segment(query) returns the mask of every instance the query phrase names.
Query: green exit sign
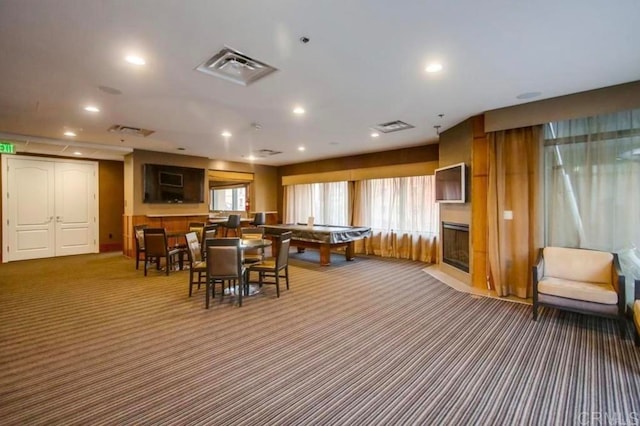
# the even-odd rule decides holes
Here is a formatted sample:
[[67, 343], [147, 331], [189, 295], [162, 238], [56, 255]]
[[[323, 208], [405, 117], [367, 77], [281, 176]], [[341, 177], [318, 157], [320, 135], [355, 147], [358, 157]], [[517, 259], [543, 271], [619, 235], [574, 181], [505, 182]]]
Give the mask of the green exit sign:
[[0, 154], [15, 154], [15, 147], [13, 143], [2, 141], [0, 141]]

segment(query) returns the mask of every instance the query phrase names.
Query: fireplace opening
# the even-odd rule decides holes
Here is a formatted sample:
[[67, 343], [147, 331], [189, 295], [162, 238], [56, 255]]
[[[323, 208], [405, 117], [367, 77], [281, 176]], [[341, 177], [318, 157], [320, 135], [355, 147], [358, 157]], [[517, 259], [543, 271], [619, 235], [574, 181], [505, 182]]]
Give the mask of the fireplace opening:
[[453, 223], [443, 222], [442, 227], [442, 261], [465, 272], [469, 272], [469, 225]]

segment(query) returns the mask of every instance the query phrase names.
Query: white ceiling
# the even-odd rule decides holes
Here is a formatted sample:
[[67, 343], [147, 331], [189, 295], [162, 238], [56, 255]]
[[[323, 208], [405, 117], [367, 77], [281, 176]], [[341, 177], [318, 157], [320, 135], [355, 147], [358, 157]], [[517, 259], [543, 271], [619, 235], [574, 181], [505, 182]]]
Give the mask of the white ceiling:
[[[283, 153], [255, 160], [256, 164], [280, 165], [437, 142], [436, 124], [444, 130], [478, 112], [531, 101], [515, 98], [524, 92], [542, 92], [538, 100], [638, 80], [640, 76], [640, 0], [537, 0], [516, 2], [505, 0], [435, 0], [427, 1], [339, 0], [222, 1], [214, 0], [0, 0], [0, 138], [24, 141], [20, 145], [51, 145], [67, 153], [88, 143], [95, 159], [103, 151], [120, 158], [132, 148], [201, 156], [246, 163], [248, 154], [265, 148]], [[277, 68], [278, 71], [246, 87], [197, 72], [195, 68], [226, 45]], [[416, 126], [412, 129], [370, 138], [372, 125], [399, 119]], [[120, 136], [106, 131], [113, 123], [155, 130], [149, 137]], [[147, 64], [139, 68], [122, 60], [130, 52], [146, 57]], [[445, 69], [436, 75], [423, 71], [430, 61], [440, 61]], [[87, 103], [100, 106], [100, 114], [82, 110]], [[119, 89], [121, 95], [106, 94], [98, 85]], [[307, 109], [302, 117], [291, 113], [296, 104]], [[72, 140], [61, 135], [68, 128], [79, 134]], [[220, 135], [224, 129], [234, 134], [229, 139]], [[311, 39], [306, 45], [298, 41], [303, 35]], [[260, 123], [259, 131], [251, 123]]]

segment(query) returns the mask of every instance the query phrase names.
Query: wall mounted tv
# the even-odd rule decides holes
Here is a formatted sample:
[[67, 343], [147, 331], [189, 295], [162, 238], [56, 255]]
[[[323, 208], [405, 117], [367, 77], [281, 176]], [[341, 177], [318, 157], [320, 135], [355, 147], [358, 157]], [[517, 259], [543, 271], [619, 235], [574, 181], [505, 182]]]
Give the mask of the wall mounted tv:
[[143, 203], [204, 203], [204, 187], [205, 169], [153, 164], [143, 164], [143, 171], [144, 190], [143, 199]]
[[465, 163], [459, 163], [450, 166], [439, 168], [435, 170], [435, 184], [436, 202], [445, 203], [466, 203], [465, 193], [466, 195], [465, 182]]

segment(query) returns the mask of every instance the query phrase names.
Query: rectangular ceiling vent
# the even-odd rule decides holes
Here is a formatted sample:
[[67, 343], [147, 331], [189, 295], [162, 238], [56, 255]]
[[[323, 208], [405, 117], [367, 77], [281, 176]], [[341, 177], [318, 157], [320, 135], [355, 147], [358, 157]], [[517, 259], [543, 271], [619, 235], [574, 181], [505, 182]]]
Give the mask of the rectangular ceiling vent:
[[128, 126], [120, 125], [115, 124], [108, 128], [109, 132], [132, 136], [140, 136], [145, 137], [151, 135], [155, 131], [146, 129]]
[[277, 151], [269, 149], [261, 149], [259, 150], [254, 152], [249, 156], [256, 158], [264, 158], [282, 153], [281, 151]]
[[393, 121], [376, 125], [374, 128], [379, 131], [383, 133], [387, 133], [414, 128], [414, 126], [399, 120], [395, 120], [397, 121]]
[[256, 81], [277, 70], [277, 69], [265, 63], [249, 57], [229, 47], [225, 47], [211, 58], [206, 61], [197, 67], [196, 70], [211, 75], [242, 85], [246, 86]]

